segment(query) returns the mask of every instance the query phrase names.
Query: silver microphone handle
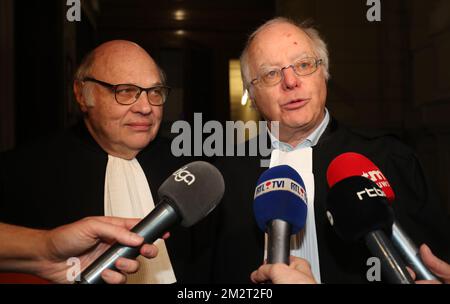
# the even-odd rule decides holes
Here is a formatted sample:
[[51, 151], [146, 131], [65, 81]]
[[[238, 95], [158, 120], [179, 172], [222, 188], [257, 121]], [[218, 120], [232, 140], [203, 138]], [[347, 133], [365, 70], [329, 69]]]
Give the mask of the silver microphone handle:
[[392, 229], [392, 236], [391, 238], [394, 245], [398, 250], [407, 263], [414, 271], [417, 277], [416, 279], [425, 280], [436, 280], [440, 281], [440, 279], [431, 273], [424, 264], [420, 256], [419, 251], [417, 247], [398, 224], [397, 222], [394, 222]]

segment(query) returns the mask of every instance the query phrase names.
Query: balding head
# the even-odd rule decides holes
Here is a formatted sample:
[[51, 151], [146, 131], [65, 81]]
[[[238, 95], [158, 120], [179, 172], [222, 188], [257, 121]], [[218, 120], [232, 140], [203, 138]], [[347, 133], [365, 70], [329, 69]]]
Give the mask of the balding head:
[[86, 55], [79, 66], [75, 74], [75, 79], [80, 81], [86, 77], [90, 76], [97, 71], [101, 73], [108, 68], [108, 64], [111, 64], [116, 70], [120, 66], [116, 64], [121, 62], [125, 64], [125, 68], [129, 70], [130, 65], [123, 61], [129, 61], [137, 59], [143, 60], [152, 63], [152, 65], [158, 69], [158, 71], [161, 83], [164, 84], [166, 80], [163, 72], [145, 50], [137, 44], [133, 42], [124, 40], [114, 40], [103, 43]]
[[314, 53], [323, 60], [324, 74], [327, 81], [330, 77], [329, 70], [329, 57], [327, 45], [320, 35], [318, 31], [307, 23], [299, 23], [287, 18], [281, 17], [277, 17], [268, 21], [256, 29], [249, 37], [240, 58], [241, 69], [241, 73], [245, 90], [250, 88], [250, 73], [248, 64], [249, 58], [249, 51], [260, 34], [265, 32], [278, 25], [287, 24], [296, 27], [307, 35], [311, 42], [311, 44], [314, 49]]
[[[109, 82], [115, 84], [127, 83], [119, 80], [122, 79], [130, 79], [129, 73], [133, 73], [133, 69], [135, 74], [142, 70], [142, 67], [133, 68], [133, 66], [143, 64], [150, 70], [157, 70], [159, 75], [159, 82], [165, 86], [166, 80], [165, 75], [162, 70], [145, 50], [137, 44], [133, 42], [125, 40], [111, 40], [100, 45], [89, 53], [84, 57], [75, 74], [75, 82], [81, 81], [87, 77], [91, 77], [101, 79], [107, 79], [104, 77], [110, 77], [114, 80]], [[86, 106], [92, 106], [96, 103], [92, 95], [91, 86], [84, 86], [81, 93], [85, 98], [85, 102]], [[81, 109], [84, 113], [83, 104], [80, 104]], [[116, 77], [120, 75], [125, 77]]]
[[[124, 84], [129, 84], [144, 88], [150, 88], [164, 85], [165, 81], [163, 73], [156, 63], [144, 49], [135, 43], [122, 40], [114, 40], [102, 44], [87, 55], [78, 69], [75, 76], [74, 89], [75, 96], [85, 117], [86, 126], [93, 137], [105, 151], [112, 155], [128, 159], [132, 158], [156, 136], [162, 117], [162, 106], [150, 105], [147, 93], [143, 91], [134, 103], [125, 105], [118, 103], [115, 96], [115, 85]], [[149, 94], [156, 94], [153, 90]]]
[[[325, 116], [325, 105], [327, 93], [326, 82], [328, 75], [328, 60], [325, 44], [315, 36], [315, 32], [302, 27], [284, 18], [276, 18], [262, 25], [250, 38], [241, 58], [241, 66], [245, 88], [262, 116], [269, 122], [279, 122], [279, 139], [295, 147], [309, 136], [320, 124]], [[303, 74], [302, 67], [313, 71]], [[270, 83], [271, 77], [275, 77], [275, 82]], [[260, 79], [269, 79], [268, 83]]]

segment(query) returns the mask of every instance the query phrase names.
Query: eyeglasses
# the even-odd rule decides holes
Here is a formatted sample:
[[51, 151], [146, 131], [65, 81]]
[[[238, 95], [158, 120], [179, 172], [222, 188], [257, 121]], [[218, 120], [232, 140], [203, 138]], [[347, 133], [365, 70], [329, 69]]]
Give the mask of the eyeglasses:
[[111, 84], [89, 77], [82, 78], [83, 83], [87, 81], [96, 83], [105, 87], [109, 89], [114, 92], [115, 99], [119, 104], [124, 105], [130, 105], [136, 102], [139, 98], [142, 92], [145, 91], [147, 94], [147, 98], [150, 104], [156, 106], [160, 106], [164, 104], [168, 96], [170, 91], [170, 87], [162, 85], [158, 85], [148, 88], [142, 88], [138, 86], [130, 84], [119, 84], [115, 85]]
[[275, 69], [269, 70], [271, 71], [264, 72], [259, 76], [251, 81], [251, 85], [255, 85], [259, 83], [263, 84], [265, 86], [273, 86], [278, 84], [284, 79], [284, 75], [283, 70], [290, 68], [292, 68], [294, 72], [297, 76], [306, 76], [311, 74], [317, 71], [319, 65], [323, 63], [323, 59], [317, 59], [310, 57], [304, 58], [297, 61], [295, 63], [282, 68]]

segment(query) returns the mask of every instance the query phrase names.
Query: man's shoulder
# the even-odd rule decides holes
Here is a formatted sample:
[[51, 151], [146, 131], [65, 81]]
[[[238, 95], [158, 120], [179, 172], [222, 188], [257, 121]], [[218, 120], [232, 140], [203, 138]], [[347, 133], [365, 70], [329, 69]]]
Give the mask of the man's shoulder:
[[413, 148], [406, 143], [400, 136], [393, 132], [377, 129], [366, 129], [358, 128], [340, 127], [336, 134], [336, 138], [339, 144], [343, 143], [350, 147], [364, 148], [373, 152], [394, 154], [399, 156], [415, 154]]
[[174, 154], [171, 147], [171, 140], [162, 136], [158, 136], [153, 140], [138, 154], [137, 158], [141, 164], [141, 166], [157, 168], [159, 167], [168, 169], [169, 170], [175, 170], [193, 160], [193, 157], [183, 156], [175, 156], [175, 152]]
[[[75, 125], [55, 132], [41, 135], [18, 144], [15, 148], [4, 152], [2, 152], [2, 159], [12, 159], [17, 158], [22, 159], [25, 157], [31, 157], [37, 160], [43, 160], [48, 158], [52, 158], [56, 159], [63, 156], [67, 153], [78, 153], [80, 147], [89, 147], [89, 141], [85, 131], [81, 130], [79, 125]], [[94, 144], [90, 145], [95, 148]]]
[[156, 149], [163, 149], [163, 151], [170, 151], [171, 147], [171, 141], [170, 139], [163, 136], [161, 136], [158, 134], [143, 150], [143, 152], [147, 152]]
[[17, 146], [12, 149], [2, 152], [1, 156], [3, 160], [12, 160], [16, 158], [22, 158], [26, 156], [36, 158], [40, 158], [46, 155], [48, 155], [49, 151], [54, 151], [57, 147], [59, 148], [65, 146], [64, 142], [68, 141], [65, 134], [65, 132], [57, 132], [57, 133], [41, 135], [41, 136], [28, 140], [22, 143], [17, 144]]
[[140, 160], [145, 160], [157, 158], [160, 161], [168, 161], [173, 159], [174, 157], [171, 151], [171, 140], [160, 136], [156, 136], [145, 148], [140, 151], [137, 157]]

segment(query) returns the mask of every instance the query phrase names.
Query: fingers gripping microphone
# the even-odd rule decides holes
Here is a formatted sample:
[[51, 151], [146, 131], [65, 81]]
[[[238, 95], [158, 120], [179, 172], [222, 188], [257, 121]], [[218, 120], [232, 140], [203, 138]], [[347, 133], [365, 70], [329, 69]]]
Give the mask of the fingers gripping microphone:
[[[150, 213], [143, 219], [131, 230], [144, 238], [144, 243], [152, 243], [162, 236], [166, 232], [175, 225], [180, 224], [185, 227], [189, 227], [205, 217], [218, 205], [223, 195], [225, 187], [223, 178], [220, 172], [212, 165], [206, 162], [197, 161], [188, 164], [175, 172], [159, 187], [158, 194], [160, 201]], [[139, 254], [139, 247], [132, 247], [121, 245], [117, 243], [112, 246], [86, 269], [81, 273], [81, 284], [90, 284], [103, 283], [101, 276], [102, 271], [106, 269], [115, 269], [114, 265], [116, 260], [120, 257], [135, 259]]]
[[262, 174], [258, 180], [254, 198], [254, 212], [257, 223], [260, 229], [268, 234], [268, 258], [268, 264], [281, 263], [289, 264], [290, 246], [290, 236], [299, 232], [305, 226], [307, 213], [307, 200], [304, 182], [296, 170], [286, 164], [268, 169]]
[[409, 274], [403, 261], [400, 256], [393, 247], [390, 241], [386, 235], [390, 233], [393, 221], [393, 214], [392, 210], [389, 206], [384, 192], [373, 182], [361, 176], [353, 176], [345, 179], [337, 183], [330, 189], [327, 199], [327, 215], [330, 223], [341, 238], [347, 241], [356, 241], [364, 239], [369, 251], [381, 260], [381, 271], [384, 279], [389, 283], [402, 284], [414, 284], [414, 282]]
[[[387, 179], [376, 165], [366, 157], [360, 154], [352, 152], [348, 152], [340, 155], [331, 162], [327, 171], [327, 178], [330, 188], [337, 182], [351, 176], [362, 176], [368, 178], [377, 184], [386, 195], [387, 199], [391, 204], [395, 199], [395, 194]], [[411, 266], [416, 274], [418, 279], [427, 280], [439, 280], [436, 276], [431, 273], [424, 264], [420, 256], [418, 248], [406, 234], [396, 221], [394, 220], [392, 231], [391, 239], [394, 245], [401, 254], [409, 266]]]

